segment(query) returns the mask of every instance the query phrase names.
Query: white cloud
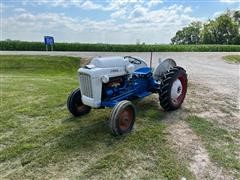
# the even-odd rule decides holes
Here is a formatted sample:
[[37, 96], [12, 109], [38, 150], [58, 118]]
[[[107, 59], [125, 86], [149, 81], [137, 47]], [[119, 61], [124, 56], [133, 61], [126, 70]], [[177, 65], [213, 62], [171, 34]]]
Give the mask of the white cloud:
[[163, 0], [149, 0], [149, 2], [147, 2], [147, 6], [150, 7], [150, 8], [160, 4], [163, 3]]
[[27, 0], [23, 0], [22, 3], [24, 5], [30, 4], [33, 5], [45, 5], [53, 7], [69, 7], [73, 6], [89, 10], [96, 10], [111, 11], [118, 10], [124, 8], [133, 6], [139, 4], [157, 4], [162, 1], [160, 0], [153, 0], [149, 1], [143, 0], [107, 0], [108, 4], [107, 3], [105, 7], [101, 4], [105, 1], [98, 1], [94, 2], [93, 0], [41, 0], [35, 1]]
[[39, 35], [40, 33], [42, 38], [43, 34], [52, 33], [59, 31], [60, 30], [66, 30], [66, 33], [70, 31], [81, 31], [82, 27], [79, 25], [75, 19], [68, 17], [67, 18], [64, 14], [60, 14], [48, 13], [34, 15], [34, 14], [27, 12], [23, 12], [25, 13], [21, 13], [14, 15], [14, 16], [3, 19], [3, 37], [11, 37], [18, 39], [35, 40], [40, 38]]
[[130, 14], [129, 18], [135, 19], [145, 17], [148, 11], [149, 10], [145, 8], [140, 6], [141, 7], [136, 7]]
[[191, 12], [191, 8], [189, 7], [185, 7], [182, 5], [179, 6], [179, 5], [174, 4], [174, 5], [162, 8], [163, 9], [154, 10], [150, 10], [146, 8], [140, 7], [136, 8], [129, 16], [132, 22], [147, 23], [147, 22], [152, 23], [170, 23], [174, 21], [174, 22], [193, 21], [197, 19], [195, 18], [194, 18], [189, 15], [187, 15]]
[[[87, 18], [83, 19], [74, 18], [61, 13], [60, 14], [54, 13], [40, 13], [36, 14], [24, 11], [25, 10], [18, 8], [14, 10], [19, 13], [14, 14], [10, 17], [4, 17], [3, 22], [3, 39], [7, 39], [7, 38], [33, 41], [41, 41], [44, 35], [53, 35], [58, 43], [59, 41], [76, 42], [88, 42], [93, 43], [97, 42], [114, 43], [135, 43], [137, 38], [147, 43], [170, 43], [170, 38], [174, 36], [175, 32], [188, 24], [192, 21], [200, 19], [193, 18], [189, 13], [192, 11], [190, 7], [186, 7], [182, 5], [174, 5], [152, 10], [146, 6], [142, 1], [114, 1], [116, 2], [106, 7], [108, 11], [111, 7], [117, 9], [112, 13], [109, 12], [109, 19], [99, 21]], [[101, 7], [90, 4], [85, 4], [86, 8], [101, 9]], [[117, 18], [121, 18], [120, 22]]]
[[25, 0], [21, 3], [24, 5], [30, 4], [33, 5], [41, 5], [53, 7], [70, 7], [72, 6], [84, 9], [91, 10], [107, 10], [109, 9], [101, 5], [90, 0], [57, 0], [38, 0], [37, 2], [33, 2], [29, 0]]
[[238, 3], [236, 2], [240, 3], [240, 0], [218, 0], [222, 3], [227, 3], [231, 4], [234, 3]]
[[212, 17], [215, 18], [219, 17], [220, 15], [224, 13], [224, 11], [218, 11], [214, 13]]
[[73, 6], [80, 7], [81, 3], [82, 5], [83, 0], [41, 0], [35, 1], [27, 0], [23, 0], [22, 3], [22, 5], [30, 5], [28, 4], [35, 5], [43, 5], [55, 7], [66, 7]]
[[[67, 1], [63, 0], [55, 0], [47, 3], [52, 3], [52, 6], [56, 7], [60, 6], [65, 7], [69, 6], [68, 5]], [[39, 1], [37, 2], [40, 3], [42, 2], [40, 1]], [[45, 0], [41, 0], [43, 1], [47, 1]]]
[[17, 8], [13, 9], [14, 12], [18, 13], [27, 12], [24, 8]]
[[97, 10], [97, 9], [101, 10], [105, 10], [107, 9], [102, 6], [98, 4], [94, 3], [91, 1], [88, 0], [86, 1], [80, 6], [84, 9], [93, 10]]
[[81, 21], [82, 22], [80, 23], [84, 25], [84, 30], [95, 32], [97, 32], [97, 33], [101, 31], [111, 32], [112, 31], [118, 31], [118, 25], [116, 25], [115, 21], [111, 19], [110, 20], [98, 21], [91, 20], [87, 19], [85, 19]]
[[[145, 7], [150, 8], [157, 6], [159, 4], [163, 3], [163, 0], [109, 0], [105, 1], [106, 5], [102, 5], [103, 1], [83, 0], [41, 0], [35, 1], [27, 0], [23, 0], [21, 5], [31, 5], [35, 6], [40, 5], [54, 7], [72, 7], [72, 6], [80, 8], [87, 10], [93, 10], [110, 11], [114, 11], [113, 17], [123, 13], [122, 9], [128, 9], [130, 12], [132, 8], [137, 6], [141, 6]], [[121, 11], [122, 12], [115, 12], [117, 11]]]
[[85, 9], [92, 10], [113, 11], [115, 11], [117, 10], [121, 11], [122, 9], [126, 9], [135, 5], [142, 4], [146, 1], [140, 0], [110, 0], [108, 5], [104, 6], [89, 0], [83, 2], [81, 6], [79, 6]]
[[101, 36], [97, 36], [106, 32], [112, 32], [117, 30], [117, 26], [115, 26], [115, 20], [98, 21], [94, 21], [89, 19], [85, 19], [81, 20], [70, 17], [63, 14], [51, 13], [45, 13], [35, 14], [28, 12], [22, 12], [10, 17], [3, 18], [3, 25], [2, 29], [3, 35], [2, 39], [8, 39], [6, 38], [15, 39], [33, 41], [42, 41], [43, 36], [48, 35], [52, 35], [56, 37], [56, 41], [64, 41], [93, 42], [99, 42], [103, 41], [105, 37], [100, 40]]
[[117, 11], [123, 9], [130, 11], [131, 11], [133, 7], [139, 5], [144, 5], [142, 4], [147, 3], [143, 0], [111, 0], [109, 3], [109, 4], [106, 8], [113, 11]]
[[126, 18], [126, 16], [127, 10], [123, 8], [122, 9], [118, 9], [120, 10], [114, 12], [109, 16], [112, 16], [110, 17], [114, 19], [117, 18]]
[[186, 7], [186, 9], [185, 7], [183, 11], [186, 13], [192, 12], [192, 8], [190, 7]]

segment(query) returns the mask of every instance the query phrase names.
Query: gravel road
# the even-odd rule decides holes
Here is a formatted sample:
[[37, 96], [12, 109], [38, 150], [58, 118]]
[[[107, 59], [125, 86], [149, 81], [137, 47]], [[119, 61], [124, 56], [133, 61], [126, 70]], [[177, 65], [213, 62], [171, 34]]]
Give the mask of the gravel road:
[[[230, 97], [234, 99], [240, 103], [240, 69], [240, 65], [234, 64], [230, 64], [224, 61], [222, 57], [226, 55], [236, 54], [240, 55], [240, 52], [153, 52], [153, 67], [157, 64], [159, 58], [163, 59], [168, 58], [172, 58], [176, 60], [177, 64], [185, 68], [188, 74], [190, 82], [193, 82], [207, 87], [212, 90]], [[115, 56], [117, 55], [122, 56], [129, 55], [134, 56], [138, 56], [144, 58], [149, 64], [150, 53], [142, 52], [88, 52], [49, 52], [27, 51], [0, 51], [0, 55], [8, 55], [12, 54], [17, 55], [48, 55], [71, 56], [78, 57], [89, 58], [97, 56]]]

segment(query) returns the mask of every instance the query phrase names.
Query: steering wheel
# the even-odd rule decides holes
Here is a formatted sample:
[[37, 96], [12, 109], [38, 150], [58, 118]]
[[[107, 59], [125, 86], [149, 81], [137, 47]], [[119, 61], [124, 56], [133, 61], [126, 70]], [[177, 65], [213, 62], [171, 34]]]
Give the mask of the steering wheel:
[[129, 60], [128, 61], [133, 64], [137, 64], [138, 65], [142, 63], [142, 61], [138, 59], [131, 56], [126, 56], [123, 58], [128, 58]]

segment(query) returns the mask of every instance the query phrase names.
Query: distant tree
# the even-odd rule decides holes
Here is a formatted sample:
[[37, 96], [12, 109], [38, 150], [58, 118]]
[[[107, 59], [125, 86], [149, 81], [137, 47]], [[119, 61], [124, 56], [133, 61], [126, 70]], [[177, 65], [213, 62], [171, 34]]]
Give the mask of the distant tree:
[[215, 20], [210, 20], [206, 23], [203, 26], [203, 28], [201, 34], [201, 42], [204, 44], [236, 44], [239, 34], [239, 26], [228, 13], [227, 13], [220, 16]]
[[226, 12], [218, 17], [214, 20], [207, 20], [209, 21], [203, 24], [200, 22], [193, 22], [189, 25], [181, 30], [177, 31], [176, 35], [171, 39], [172, 44], [240, 44], [240, 11], [235, 11], [227, 10]]
[[240, 25], [240, 10], [236, 11], [234, 11], [233, 14], [233, 18], [235, 22], [239, 25]]
[[209, 20], [207, 24], [206, 22], [203, 26], [203, 28], [201, 32], [201, 43], [206, 44], [214, 44], [217, 40], [215, 38], [216, 31], [215, 24], [214, 25], [215, 21], [211, 20]]
[[236, 43], [234, 44], [240, 44], [240, 10], [236, 11], [234, 11], [233, 14], [233, 18], [236, 23], [237, 23], [238, 27], [238, 36], [236, 38]]
[[176, 35], [171, 39], [172, 44], [198, 44], [200, 41], [200, 34], [202, 26], [202, 23], [200, 22], [192, 22], [189, 26], [185, 27], [181, 30], [177, 31]]

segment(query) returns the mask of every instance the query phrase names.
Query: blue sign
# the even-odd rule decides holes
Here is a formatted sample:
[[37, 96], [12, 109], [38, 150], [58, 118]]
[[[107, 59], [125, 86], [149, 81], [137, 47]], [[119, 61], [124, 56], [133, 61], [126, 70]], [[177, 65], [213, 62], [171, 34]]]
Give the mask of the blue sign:
[[45, 45], [52, 45], [50, 46], [54, 45], [54, 38], [51, 36], [44, 36], [44, 41]]

